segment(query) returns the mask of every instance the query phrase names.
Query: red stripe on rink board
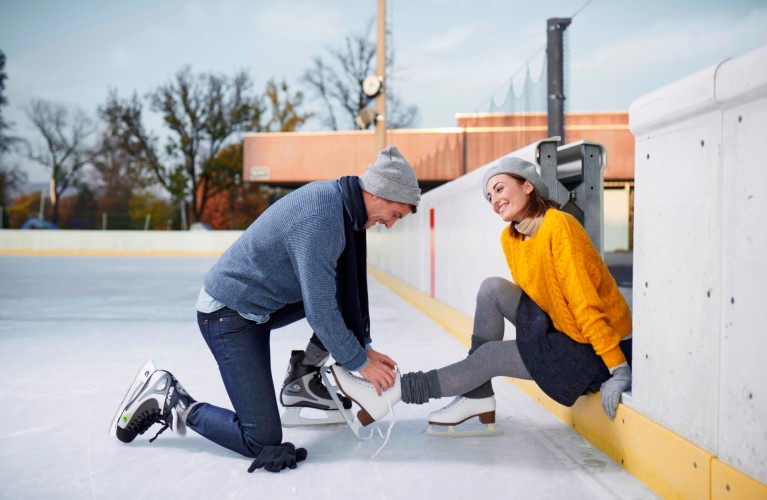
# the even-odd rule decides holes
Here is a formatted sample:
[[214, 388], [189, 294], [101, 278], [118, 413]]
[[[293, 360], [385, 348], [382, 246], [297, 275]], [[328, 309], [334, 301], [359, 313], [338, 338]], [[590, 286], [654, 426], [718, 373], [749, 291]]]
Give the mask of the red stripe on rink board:
[[433, 299], [435, 296], [435, 211], [433, 207], [430, 210], [430, 295]]

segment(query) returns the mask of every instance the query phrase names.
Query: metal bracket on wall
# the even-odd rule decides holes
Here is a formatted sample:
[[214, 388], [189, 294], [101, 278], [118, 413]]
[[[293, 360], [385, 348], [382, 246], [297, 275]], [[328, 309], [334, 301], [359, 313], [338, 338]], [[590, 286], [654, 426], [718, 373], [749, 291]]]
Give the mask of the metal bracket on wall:
[[606, 152], [602, 145], [588, 141], [580, 141], [556, 147], [549, 143], [541, 143], [539, 161], [543, 179], [549, 187], [550, 198], [558, 203], [562, 210], [571, 214], [582, 223], [597, 250], [603, 254], [603, 170], [606, 164]]

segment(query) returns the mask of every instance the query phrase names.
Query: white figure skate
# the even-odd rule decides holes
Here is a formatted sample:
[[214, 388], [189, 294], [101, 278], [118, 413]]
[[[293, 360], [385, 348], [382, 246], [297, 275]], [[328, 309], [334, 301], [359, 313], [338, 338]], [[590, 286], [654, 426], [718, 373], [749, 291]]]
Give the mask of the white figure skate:
[[[341, 392], [362, 408], [356, 413], [361, 426], [366, 426], [377, 420], [384, 418], [389, 412], [392, 406], [401, 401], [401, 383], [400, 374], [397, 370], [394, 384], [380, 396], [376, 392], [373, 384], [363, 378], [354, 375], [347, 370], [335, 364], [330, 369], [334, 376]], [[353, 429], [355, 436], [359, 434], [358, 430]]]
[[285, 409], [281, 416], [282, 426], [287, 428], [294, 427], [339, 424], [346, 422], [338, 408], [343, 408], [347, 410], [351, 409], [351, 401], [344, 397], [338, 398], [333, 398], [332, 393], [323, 382], [320, 367], [306, 366], [301, 363], [305, 355], [304, 351], [293, 351], [289, 363], [280, 396], [280, 402]]
[[332, 369], [324, 366], [320, 370], [321, 376], [326, 388], [327, 388], [330, 396], [335, 403], [337, 408], [339, 408], [338, 412], [358, 440], [362, 440], [360, 432], [361, 424], [354, 421], [354, 416], [349, 408], [345, 408], [341, 402], [337, 393], [340, 389], [340, 385], [335, 385], [332, 383], [328, 374], [332, 372]]
[[[494, 396], [478, 399], [472, 399], [458, 396], [448, 405], [440, 410], [433, 412], [429, 415], [429, 425], [427, 429], [427, 434], [444, 437], [459, 437], [496, 435], [503, 434], [503, 431], [494, 427], [496, 402]], [[474, 417], [479, 417], [481, 424], [486, 424], [486, 428], [476, 430], [456, 429], [456, 426]]]

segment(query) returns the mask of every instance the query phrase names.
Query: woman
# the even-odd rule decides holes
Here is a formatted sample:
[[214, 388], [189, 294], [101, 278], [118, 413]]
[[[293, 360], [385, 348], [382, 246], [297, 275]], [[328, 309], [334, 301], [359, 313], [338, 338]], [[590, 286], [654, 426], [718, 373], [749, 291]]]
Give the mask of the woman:
[[[462, 361], [436, 370], [404, 374], [385, 394], [390, 397], [378, 397], [372, 385], [338, 366], [333, 367], [340, 389], [361, 406], [360, 421], [365, 425], [386, 415], [390, 402], [425, 403], [430, 399], [459, 395], [451, 404], [429, 415], [430, 424], [453, 426], [477, 415], [486, 424], [495, 422], [495, 402], [491, 377], [502, 376], [534, 380], [545, 393], [561, 404], [571, 407], [580, 395], [600, 390], [603, 409], [610, 419], [614, 419], [621, 393], [631, 387], [631, 318], [628, 306], [602, 259], [579, 222], [572, 216], [557, 209], [555, 203], [548, 199], [548, 188], [531, 162], [506, 156], [483, 177], [482, 190], [493, 211], [510, 225], [501, 233], [501, 244], [514, 282], [496, 277], [485, 279], [478, 293], [469, 357]], [[504, 317], [517, 327], [516, 340], [504, 341]]]

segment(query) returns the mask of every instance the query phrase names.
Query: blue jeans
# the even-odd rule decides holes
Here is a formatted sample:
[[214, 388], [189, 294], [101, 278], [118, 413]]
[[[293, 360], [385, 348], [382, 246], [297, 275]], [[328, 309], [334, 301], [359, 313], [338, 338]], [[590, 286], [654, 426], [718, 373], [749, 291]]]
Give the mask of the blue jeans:
[[226, 307], [212, 313], [198, 313], [198, 324], [205, 341], [216, 359], [223, 382], [235, 411], [201, 403], [193, 407], [187, 419], [187, 426], [211, 441], [250, 458], [257, 457], [265, 445], [279, 445], [282, 441], [282, 429], [271, 370], [270, 349], [270, 331], [306, 317], [301, 303], [291, 304], [271, 314], [269, 321], [261, 324], [245, 319], [236, 312]]

